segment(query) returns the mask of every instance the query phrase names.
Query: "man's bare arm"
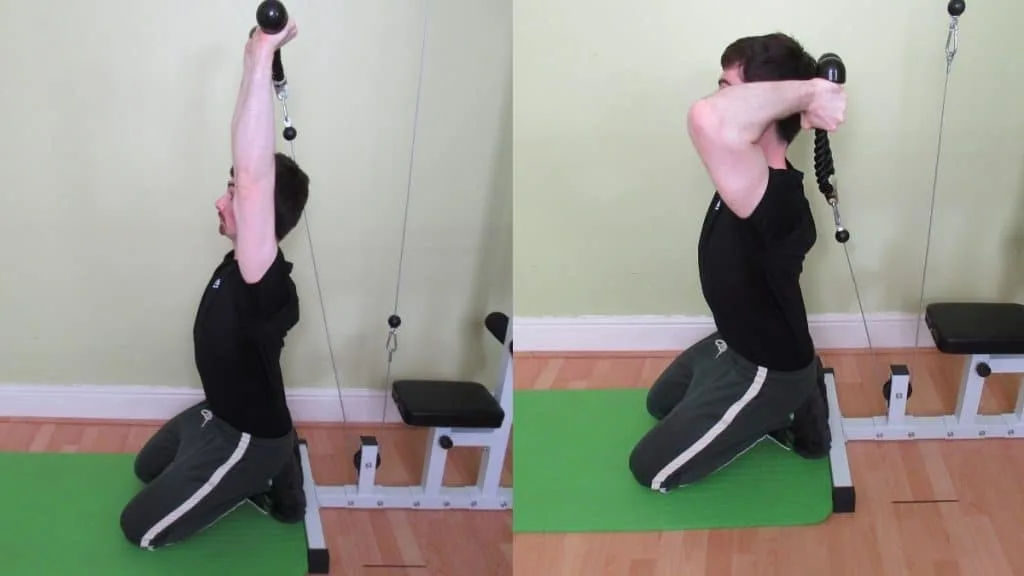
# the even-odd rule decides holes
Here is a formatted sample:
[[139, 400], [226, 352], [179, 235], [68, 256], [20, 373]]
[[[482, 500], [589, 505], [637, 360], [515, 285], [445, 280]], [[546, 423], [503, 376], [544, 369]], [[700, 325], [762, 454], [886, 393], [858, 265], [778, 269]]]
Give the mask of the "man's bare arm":
[[276, 257], [278, 248], [275, 227], [274, 189], [275, 185], [275, 152], [276, 142], [272, 80], [272, 67], [273, 50], [268, 41], [261, 43], [254, 37], [247, 47], [242, 80], [232, 121], [232, 152], [235, 186], [233, 205], [237, 225], [236, 254], [242, 276], [246, 282], [252, 284], [260, 281]]
[[781, 82], [754, 82], [727, 87], [697, 102], [690, 108], [687, 119], [688, 133], [713, 182], [726, 205], [741, 218], [748, 218], [760, 202], [767, 186], [768, 176], [768, 161], [756, 143], [773, 122], [805, 110], [813, 99], [814, 85], [805, 81], [785, 81]]

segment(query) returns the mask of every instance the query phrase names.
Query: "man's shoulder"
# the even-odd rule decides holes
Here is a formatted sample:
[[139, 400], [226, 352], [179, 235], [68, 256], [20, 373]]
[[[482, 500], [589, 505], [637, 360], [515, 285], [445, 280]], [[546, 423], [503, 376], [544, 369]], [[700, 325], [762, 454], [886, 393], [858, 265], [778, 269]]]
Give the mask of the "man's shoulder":
[[804, 172], [794, 167], [787, 162], [787, 168], [780, 168], [770, 167], [768, 180], [765, 195], [768, 199], [771, 207], [788, 211], [797, 208], [810, 208], [805, 191], [805, 176]]
[[787, 168], [771, 167], [766, 191], [758, 205], [747, 221], [759, 234], [762, 240], [767, 240], [776, 245], [781, 242], [789, 249], [795, 247], [797, 252], [803, 254], [813, 244], [816, 233], [813, 217], [804, 187], [804, 173], [787, 162]]
[[216, 275], [226, 281], [232, 293], [245, 302], [249, 308], [255, 307], [262, 310], [268, 307], [277, 308], [293, 303], [297, 304], [298, 297], [297, 288], [292, 276], [294, 266], [279, 247], [275, 258], [259, 280], [255, 282], [249, 282], [244, 279], [233, 251], [225, 255]]
[[279, 248], [276, 258], [258, 282], [252, 283], [245, 282], [238, 271], [233, 290], [235, 297], [239, 299], [248, 322], [255, 322], [261, 325], [264, 333], [280, 335], [286, 332], [297, 323], [299, 302], [297, 287], [291, 276], [293, 265]]
[[[276, 280], [285, 279], [290, 280], [294, 265], [285, 255], [282, 249], [278, 246], [277, 251], [274, 259], [261, 280], [272, 279]], [[220, 264], [220, 267], [230, 263], [238, 274], [241, 274], [235, 255], [234, 250], [227, 252]]]
[[294, 266], [292, 262], [287, 259], [282, 249], [278, 248], [277, 254], [275, 258], [259, 283], [267, 288], [283, 294], [292, 299], [297, 299], [295, 282], [292, 277], [292, 273]]
[[285, 255], [282, 248], [278, 247], [276, 256], [270, 268], [279, 267], [282, 273], [286, 275], [290, 278], [291, 273], [294, 267], [293, 263]]

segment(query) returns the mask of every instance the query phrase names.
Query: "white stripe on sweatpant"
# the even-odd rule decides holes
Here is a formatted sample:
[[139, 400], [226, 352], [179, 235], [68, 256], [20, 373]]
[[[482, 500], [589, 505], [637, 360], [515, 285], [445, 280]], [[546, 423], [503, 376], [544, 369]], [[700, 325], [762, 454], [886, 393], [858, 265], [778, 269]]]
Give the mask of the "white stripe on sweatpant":
[[223, 478], [242, 458], [245, 453], [250, 442], [250, 434], [242, 433], [238, 444], [228, 460], [222, 464], [200, 488], [180, 505], [146, 532], [140, 543], [140, 547], [149, 549], [153, 539], [192, 509], [205, 497], [212, 492]]
[[707, 432], [693, 444], [670, 462], [654, 476], [651, 485], [652, 490], [661, 490], [663, 483], [672, 475], [714, 441], [732, 422], [736, 416], [760, 391], [767, 377], [767, 369], [759, 366], [751, 384], [743, 395], [727, 409], [722, 418], [709, 428]]

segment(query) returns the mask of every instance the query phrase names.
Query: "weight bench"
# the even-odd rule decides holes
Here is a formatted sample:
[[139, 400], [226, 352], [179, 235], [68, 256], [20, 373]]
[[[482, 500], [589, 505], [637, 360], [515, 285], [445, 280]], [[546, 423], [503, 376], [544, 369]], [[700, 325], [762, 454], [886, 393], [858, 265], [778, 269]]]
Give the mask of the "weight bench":
[[[380, 486], [375, 483], [375, 472], [382, 462], [377, 438], [371, 435], [363, 435], [353, 460], [359, 479], [355, 485], [318, 486], [314, 480], [306, 441], [301, 439], [299, 447], [307, 500], [306, 525], [309, 570], [311, 574], [328, 574], [330, 562], [319, 510], [331, 508], [367, 509], [412, 509], [507, 510], [512, 508], [512, 489], [500, 486], [512, 421], [513, 368], [511, 324], [508, 315], [493, 311], [484, 321], [487, 331], [503, 345], [499, 377], [494, 393], [477, 382], [432, 380], [398, 380], [393, 383], [391, 394], [405, 425], [428, 429], [424, 467], [420, 484], [415, 486]], [[465, 487], [447, 487], [442, 485], [448, 450], [458, 446], [484, 448], [476, 485]]]
[[906, 413], [906, 405], [913, 392], [909, 368], [905, 365], [890, 365], [890, 379], [881, 387], [888, 406], [887, 415], [861, 418], [844, 418], [839, 408], [834, 370], [825, 368], [824, 376], [829, 408], [832, 443], [830, 456], [833, 480], [833, 508], [836, 513], [854, 512], [855, 495], [846, 452], [846, 442], [933, 439], [953, 440], [1020, 437], [1017, 431], [1024, 431], [1024, 387], [1020, 387], [1014, 412], [995, 415], [978, 414], [985, 379], [993, 374], [1024, 374], [1024, 305], [1012, 303], [976, 303], [948, 302], [927, 305], [925, 315], [925, 323], [938, 350], [943, 353], [967, 356], [955, 410], [952, 415], [934, 416], [911, 416]]

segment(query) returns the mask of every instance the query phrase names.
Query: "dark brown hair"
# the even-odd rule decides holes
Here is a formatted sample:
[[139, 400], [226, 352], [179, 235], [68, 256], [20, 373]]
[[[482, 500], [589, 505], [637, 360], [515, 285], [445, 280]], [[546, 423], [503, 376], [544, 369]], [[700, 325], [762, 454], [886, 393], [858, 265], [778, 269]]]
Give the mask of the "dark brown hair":
[[278, 151], [275, 155], [276, 166], [275, 189], [275, 231], [278, 241], [283, 240], [294, 228], [300, 220], [308, 200], [310, 179], [292, 158]]
[[[309, 177], [292, 158], [278, 151], [275, 155], [275, 186], [274, 195], [275, 217], [275, 236], [280, 243], [294, 228], [298, 224], [308, 200], [309, 190]], [[234, 167], [230, 167], [230, 176], [234, 178]]]
[[[816, 76], [816, 60], [807, 52], [797, 40], [781, 32], [764, 35], [743, 37], [733, 42], [724, 49], [721, 58], [721, 67], [725, 69], [739, 67], [744, 82], [784, 81], [789, 80], [808, 80]], [[777, 122], [777, 132], [780, 138], [788, 144], [792, 142], [800, 131], [801, 127], [799, 113]]]

